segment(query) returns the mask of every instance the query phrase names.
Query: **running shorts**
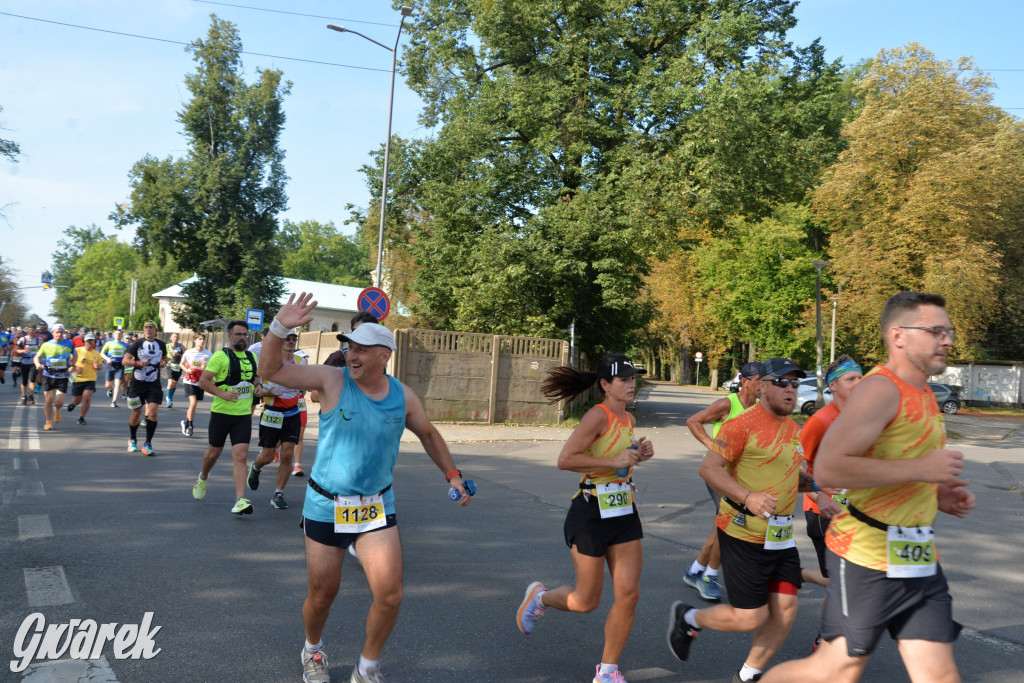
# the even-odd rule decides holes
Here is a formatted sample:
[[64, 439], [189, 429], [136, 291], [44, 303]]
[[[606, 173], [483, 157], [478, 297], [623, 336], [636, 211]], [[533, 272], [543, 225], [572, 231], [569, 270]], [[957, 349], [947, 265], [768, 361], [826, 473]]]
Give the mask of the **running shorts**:
[[55, 378], [43, 375], [42, 390], [46, 392], [55, 390], [59, 393], [67, 393], [67, 389], [69, 380], [67, 377], [59, 378]]
[[184, 385], [185, 395], [188, 396], [195, 396], [198, 401], [203, 401], [205, 394], [204, 390], [197, 385], [185, 383]]
[[[346, 549], [362, 534], [350, 533], [335, 533], [333, 523], [316, 521], [302, 518], [300, 524], [305, 536], [316, 542], [329, 546]], [[363, 533], [372, 533], [397, 526], [396, 513], [386, 514], [386, 525]], [[306, 495], [319, 495], [313, 492]]]
[[580, 495], [572, 501], [564, 522], [564, 534], [566, 543], [570, 548], [575, 546], [580, 554], [592, 557], [605, 557], [608, 546], [643, 539], [643, 531], [638, 512], [634, 502], [632, 514], [605, 519], [601, 519], [597, 497]]
[[794, 595], [802, 583], [799, 554], [795, 547], [782, 550], [765, 550], [762, 545], [740, 540], [728, 535], [722, 529], [717, 529], [725, 582], [729, 604], [738, 609], [755, 609], [767, 604], [770, 593], [790, 592]]
[[106, 381], [111, 382], [124, 379], [124, 366], [121, 364], [109, 364], [106, 369]]
[[163, 402], [163, 393], [160, 381], [146, 382], [138, 380], [134, 380], [128, 384], [126, 395], [128, 399], [139, 398], [142, 403], [149, 404], [155, 403], [159, 405]]
[[95, 392], [95, 381], [84, 381], [82, 382], [74, 382], [72, 385], [72, 396], [75, 397], [82, 396], [85, 391]]
[[301, 426], [300, 418], [298, 412], [295, 415], [284, 417], [280, 428], [267, 426], [261, 423], [259, 427], [259, 440], [258, 444], [260, 448], [272, 448], [276, 447], [278, 443], [298, 443]]
[[23, 364], [21, 366], [21, 378], [22, 386], [27, 386], [31, 383], [36, 383], [37, 369], [33, 364]]
[[208, 441], [210, 446], [216, 448], [223, 448], [229, 436], [230, 436], [232, 446], [239, 444], [249, 444], [251, 440], [251, 415], [230, 415], [211, 411], [208, 429]]
[[884, 631], [888, 630], [892, 639], [924, 640], [947, 643], [955, 640], [961, 628], [952, 618], [952, 601], [941, 565], [934, 576], [915, 578], [889, 578], [884, 571], [869, 569], [845, 560], [829, 550], [826, 559], [832, 578], [826, 593], [821, 624], [821, 637], [828, 642], [840, 636], [845, 636], [849, 657], [867, 656], [874, 650]]
[[168, 376], [169, 380], [175, 381], [179, 380], [182, 374], [182, 370], [168, 370]]

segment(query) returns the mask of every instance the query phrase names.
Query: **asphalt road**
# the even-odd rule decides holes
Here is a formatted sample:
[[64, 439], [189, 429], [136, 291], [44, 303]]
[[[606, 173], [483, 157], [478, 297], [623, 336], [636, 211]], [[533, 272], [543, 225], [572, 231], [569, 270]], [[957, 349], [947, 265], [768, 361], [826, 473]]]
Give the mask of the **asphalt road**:
[[[286, 496], [291, 508], [281, 512], [270, 507], [270, 477], [254, 495], [255, 514], [239, 518], [228, 513], [234, 499], [227, 456], [212, 471], [205, 501], [192, 501], [191, 490], [205, 445], [207, 414], [200, 410], [193, 439], [179, 434], [183, 409], [161, 410], [154, 457], [126, 453], [127, 411], [98, 400], [83, 427], [66, 418], [54, 432], [42, 432], [42, 406], [19, 407], [9, 383], [0, 392], [0, 681], [299, 681], [305, 575], [299, 520], [306, 480], [291, 478]], [[610, 589], [594, 614], [547, 613], [531, 637], [520, 635], [513, 618], [526, 586], [535, 579], [552, 586], [573, 580], [570, 556], [562, 538], [562, 523], [576, 477], [554, 468], [560, 440], [520, 440], [514, 427], [500, 430], [503, 440], [476, 442], [479, 428], [442, 427], [464, 472], [478, 484], [479, 494], [466, 509], [450, 503], [444, 479], [415, 442], [404, 442], [394, 481], [405, 556], [405, 591], [402, 611], [381, 663], [389, 681], [589, 682], [600, 656], [603, 622], [611, 601]], [[711, 503], [697, 474], [701, 451], [682, 425], [686, 417], [720, 396], [655, 382], [644, 389], [637, 407], [641, 433], [652, 437], [657, 456], [637, 470], [638, 501], [645, 527], [645, 564], [636, 623], [620, 664], [628, 681], [729, 681], [749, 648], [749, 635], [702, 632], [687, 663], [676, 662], [665, 646], [668, 605], [675, 599], [701, 600], [680, 578], [711, 527]], [[1024, 598], [1019, 570], [1024, 564], [1024, 434], [1008, 429], [1000, 439], [962, 442], [980, 509], [968, 519], [941, 518], [937, 540], [953, 594], [956, 617], [967, 627], [954, 648], [964, 681], [1011, 682], [1024, 680]], [[113, 645], [106, 645], [101, 661], [33, 662], [24, 673], [10, 671], [19, 629], [28, 615], [40, 612], [50, 625], [90, 619], [100, 623], [139, 624], [152, 611], [153, 642], [161, 651], [150, 659], [115, 659]], [[349, 558], [324, 637], [334, 680], [346, 682], [359, 653], [369, 594], [359, 563]], [[823, 591], [814, 586], [801, 591], [799, 618], [778, 659], [805, 656], [813, 640]], [[866, 669], [865, 681], [908, 681], [893, 643], [885, 639]], [[809, 542], [799, 533], [805, 564], [814, 562]], [[315, 439], [307, 444], [306, 465], [313, 463]]]

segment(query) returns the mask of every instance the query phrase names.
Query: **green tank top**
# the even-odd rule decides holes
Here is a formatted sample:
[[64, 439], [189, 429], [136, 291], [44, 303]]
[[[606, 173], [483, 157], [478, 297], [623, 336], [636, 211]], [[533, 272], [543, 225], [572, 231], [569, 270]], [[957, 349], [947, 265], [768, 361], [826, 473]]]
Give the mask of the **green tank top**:
[[712, 439], [716, 438], [718, 432], [723, 424], [741, 414], [746, 410], [740, 401], [738, 393], [732, 393], [728, 396], [730, 403], [730, 410], [728, 414], [723, 420], [717, 421], [713, 424]]

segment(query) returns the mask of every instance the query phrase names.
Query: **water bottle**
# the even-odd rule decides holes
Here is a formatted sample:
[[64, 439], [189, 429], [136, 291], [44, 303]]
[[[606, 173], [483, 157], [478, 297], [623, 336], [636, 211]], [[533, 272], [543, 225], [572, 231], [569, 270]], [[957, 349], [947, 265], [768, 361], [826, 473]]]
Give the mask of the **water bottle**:
[[[477, 488], [472, 480], [464, 480], [463, 485], [469, 496], [473, 496], [477, 493]], [[448, 494], [451, 501], [458, 502], [462, 496], [461, 492], [455, 488], [450, 488]]]
[[[616, 468], [616, 476], [620, 478], [625, 478], [629, 476], [630, 468], [627, 467], [623, 468]], [[628, 450], [630, 449], [639, 451], [639, 444], [635, 438], [631, 437], [631, 444]]]

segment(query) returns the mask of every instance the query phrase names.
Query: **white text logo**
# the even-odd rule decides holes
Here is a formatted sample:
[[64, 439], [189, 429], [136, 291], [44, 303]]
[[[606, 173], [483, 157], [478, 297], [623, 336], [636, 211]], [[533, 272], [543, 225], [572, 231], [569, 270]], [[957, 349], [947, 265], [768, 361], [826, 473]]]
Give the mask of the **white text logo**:
[[93, 620], [72, 619], [69, 623], [47, 625], [42, 613], [32, 613], [22, 622], [15, 639], [13, 653], [18, 659], [10, 661], [10, 671], [17, 673], [24, 671], [31, 661], [46, 659], [54, 660], [62, 658], [65, 654], [72, 659], [86, 660], [99, 658], [105, 645], [111, 642], [115, 659], [150, 659], [160, 652], [153, 639], [162, 627], [150, 628], [154, 612], [145, 612], [141, 625], [124, 624], [119, 627], [116, 623], [98, 624]]

